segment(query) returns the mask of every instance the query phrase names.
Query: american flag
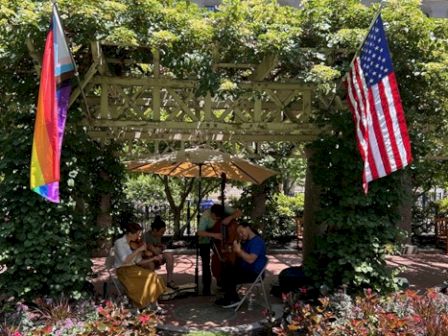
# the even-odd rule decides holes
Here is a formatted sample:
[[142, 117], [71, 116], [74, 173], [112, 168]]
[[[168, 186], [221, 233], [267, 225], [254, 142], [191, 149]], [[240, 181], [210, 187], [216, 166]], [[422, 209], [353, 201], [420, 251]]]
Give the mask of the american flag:
[[376, 179], [383, 177], [408, 165], [412, 160], [411, 148], [408, 135], [407, 128], [398, 88], [381, 16], [379, 14], [370, 30], [358, 56], [354, 60], [353, 64], [348, 74], [346, 83], [348, 93], [347, 98], [355, 123], [357, 143], [364, 164], [363, 175], [363, 189], [366, 194], [368, 190], [368, 183]]

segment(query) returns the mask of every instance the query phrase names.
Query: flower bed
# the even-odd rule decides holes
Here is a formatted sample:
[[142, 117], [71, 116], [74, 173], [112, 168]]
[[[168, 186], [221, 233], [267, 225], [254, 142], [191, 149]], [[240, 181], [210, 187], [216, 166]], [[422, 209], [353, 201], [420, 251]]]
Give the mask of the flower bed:
[[370, 290], [365, 291], [364, 296], [353, 298], [343, 293], [339, 293], [331, 297], [320, 298], [317, 304], [307, 303], [299, 298], [303, 293], [284, 295], [285, 310], [281, 325], [273, 329], [275, 334], [280, 336], [293, 335], [345, 336], [352, 335], [360, 336], [381, 335], [394, 336], [392, 335], [433, 336], [448, 335], [448, 296], [435, 290], [431, 289], [422, 295], [410, 290], [381, 297]]
[[122, 305], [110, 301], [106, 301], [96, 304], [90, 301], [83, 301], [72, 303], [63, 298], [58, 300], [46, 299], [38, 299], [28, 306], [21, 302], [15, 303], [11, 301], [4, 303], [0, 311], [0, 316], [2, 323], [0, 327], [0, 335], [16, 336], [37, 335], [67, 336], [72, 335], [93, 335], [97, 336], [116, 335], [156, 335], [157, 316], [151, 312], [133, 312]]
[[[303, 300], [307, 293], [303, 290], [298, 293], [283, 296], [285, 309], [281, 325], [273, 328], [274, 334], [281, 336], [298, 335], [341, 336], [368, 336], [372, 335], [403, 336], [437, 336], [448, 335], [448, 296], [432, 289], [422, 295], [410, 290], [389, 295], [381, 296], [367, 289], [363, 296], [352, 298], [344, 293], [339, 293], [330, 297], [323, 297], [316, 302]], [[157, 316], [151, 312], [138, 312], [127, 309], [123, 305], [108, 301], [97, 303], [90, 301], [70, 302], [66, 299], [62, 298], [58, 300], [46, 299], [38, 299], [29, 305], [11, 300], [0, 303], [0, 335], [16, 336], [35, 335], [73, 336], [78, 335], [92, 336], [121, 335], [156, 335]]]

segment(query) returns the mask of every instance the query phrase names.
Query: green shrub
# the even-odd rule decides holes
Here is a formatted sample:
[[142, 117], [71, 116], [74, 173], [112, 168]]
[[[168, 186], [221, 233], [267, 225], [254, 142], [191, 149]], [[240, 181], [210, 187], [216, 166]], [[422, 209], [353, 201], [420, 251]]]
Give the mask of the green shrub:
[[300, 217], [303, 215], [304, 207], [304, 194], [298, 194], [294, 196], [290, 196], [280, 193], [274, 196], [275, 205], [279, 215], [290, 217]]
[[448, 198], [446, 198], [439, 200], [437, 203], [438, 209], [438, 213], [440, 214], [447, 215], [448, 213]]

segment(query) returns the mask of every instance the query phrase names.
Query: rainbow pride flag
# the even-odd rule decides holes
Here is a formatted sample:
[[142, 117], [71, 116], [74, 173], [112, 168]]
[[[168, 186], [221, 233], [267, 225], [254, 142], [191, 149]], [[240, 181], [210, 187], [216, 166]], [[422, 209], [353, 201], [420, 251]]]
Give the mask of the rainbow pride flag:
[[75, 69], [58, 14], [55, 6], [53, 6], [51, 25], [46, 40], [40, 83], [34, 132], [30, 177], [30, 187], [34, 191], [51, 202], [59, 203], [60, 160], [62, 143], [71, 89], [71, 80], [74, 76]]

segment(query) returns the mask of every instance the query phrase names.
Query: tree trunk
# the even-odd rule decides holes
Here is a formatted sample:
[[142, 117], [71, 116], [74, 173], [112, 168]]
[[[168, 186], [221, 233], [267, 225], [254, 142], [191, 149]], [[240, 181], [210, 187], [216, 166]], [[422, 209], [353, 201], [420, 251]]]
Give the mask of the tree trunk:
[[[110, 192], [105, 194], [102, 194], [98, 206], [99, 210], [96, 221], [96, 225], [103, 230], [109, 229], [112, 225], [111, 206], [111, 196]], [[105, 239], [99, 239], [96, 244], [97, 248], [93, 250], [93, 257], [103, 257], [107, 256], [112, 244], [111, 240]], [[110, 179], [107, 173], [101, 171], [100, 176], [101, 180], [109, 181]]]
[[181, 213], [183, 206], [182, 208], [178, 207], [173, 208], [171, 209], [173, 217], [174, 232], [173, 234], [175, 238], [179, 238], [181, 234], [181, 229], [180, 231], [181, 225]]
[[267, 197], [266, 193], [262, 187], [258, 192], [253, 194], [253, 207], [250, 214], [251, 219], [256, 223], [260, 221], [259, 220], [264, 214], [266, 210], [266, 203]]
[[286, 177], [283, 181], [282, 188], [283, 186], [283, 193], [288, 196], [293, 194], [292, 190], [294, 185], [295, 180], [291, 179], [290, 179]]
[[179, 237], [181, 233], [181, 214], [185, 204], [187, 198], [191, 192], [194, 184], [194, 179], [190, 179], [186, 182], [184, 186], [183, 191], [180, 196], [180, 200], [179, 205], [176, 205], [170, 186], [168, 176], [160, 176], [161, 179], [164, 185], [164, 189], [167, 200], [170, 206], [170, 209], [173, 215], [174, 235], [175, 237]]

